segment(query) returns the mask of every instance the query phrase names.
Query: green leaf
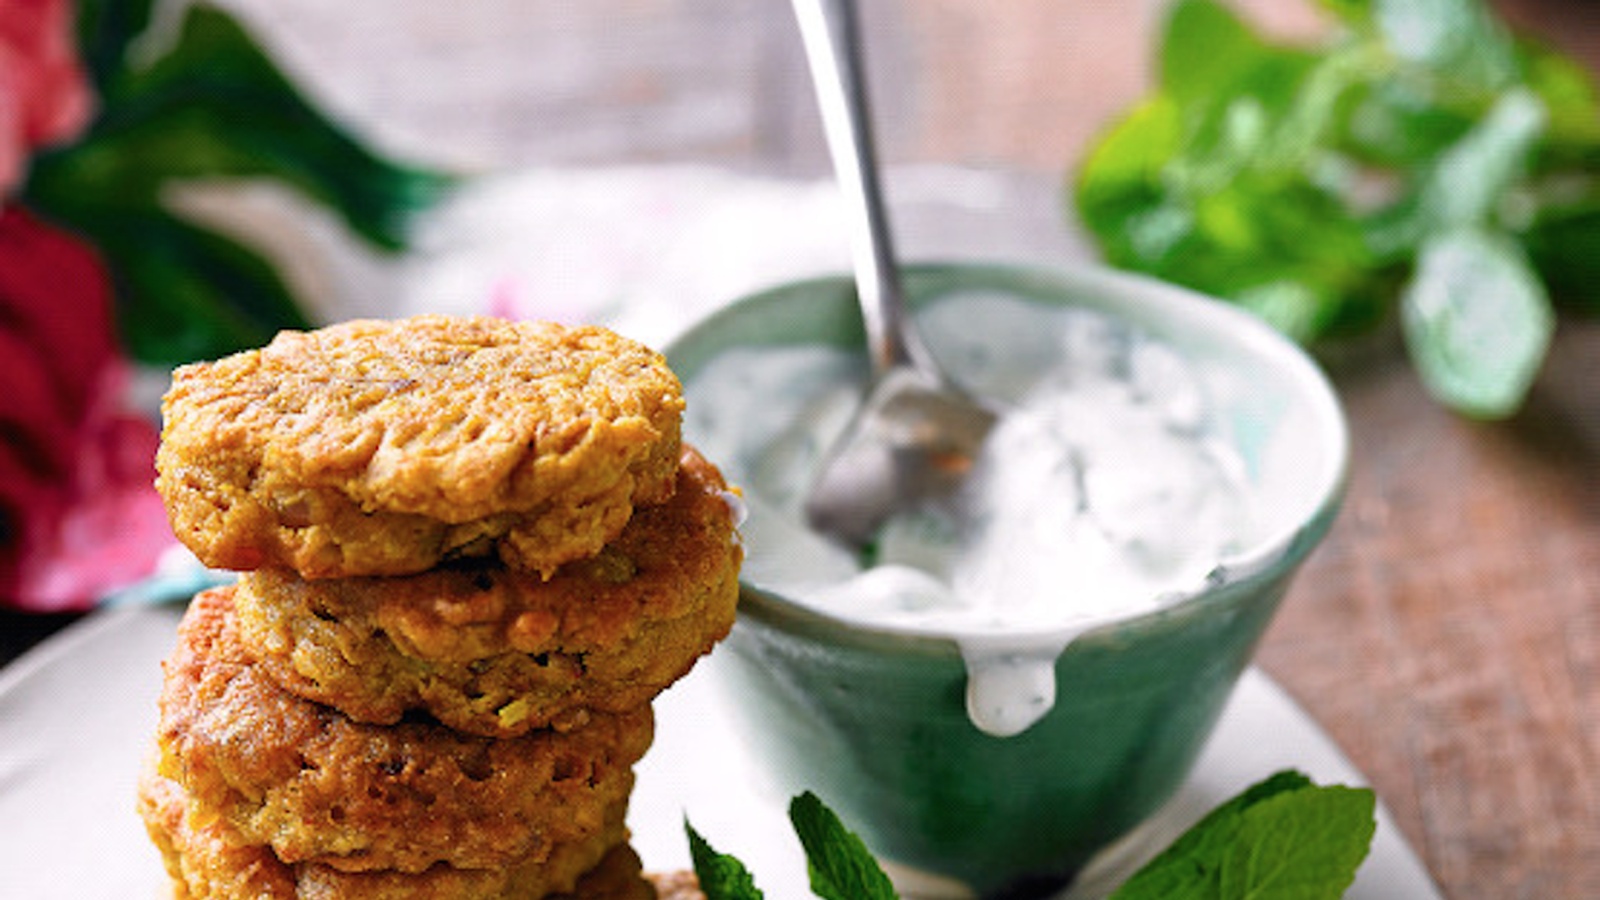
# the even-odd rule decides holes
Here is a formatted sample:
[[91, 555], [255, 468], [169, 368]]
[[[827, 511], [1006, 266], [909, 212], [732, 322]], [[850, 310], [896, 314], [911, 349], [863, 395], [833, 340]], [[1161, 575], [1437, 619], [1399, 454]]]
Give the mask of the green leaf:
[[762, 900], [763, 894], [755, 885], [750, 874], [742, 863], [734, 857], [716, 852], [686, 819], [684, 824], [690, 847], [692, 864], [702, 892], [708, 900]]
[[1440, 72], [1449, 72], [1452, 78], [1473, 89], [1485, 91], [1496, 91], [1512, 83], [1518, 75], [1514, 44], [1508, 31], [1499, 23], [1483, 0], [1375, 0], [1374, 19], [1389, 48], [1401, 59]]
[[[1155, 94], [1134, 108], [1101, 138], [1087, 155], [1079, 171], [1074, 197], [1079, 219], [1101, 242], [1114, 264], [1145, 268], [1166, 255], [1190, 227], [1187, 221], [1161, 222], [1168, 195], [1163, 173], [1180, 148], [1182, 136], [1181, 117], [1177, 105], [1164, 94]], [[1174, 211], [1180, 219], [1186, 214]]]
[[77, 0], [77, 28], [79, 52], [91, 81], [99, 92], [103, 93], [107, 85], [125, 65], [129, 47], [149, 27], [155, 0]]
[[1440, 96], [1440, 82], [1428, 74], [1410, 72], [1400, 78], [1390, 73], [1355, 86], [1346, 94], [1339, 132], [1332, 145], [1367, 164], [1403, 170], [1424, 168], [1439, 153], [1459, 140], [1473, 126], [1482, 111], [1477, 102], [1465, 106], [1447, 102]]
[[859, 837], [845, 828], [836, 815], [809, 791], [793, 798], [789, 811], [791, 821], [806, 853], [811, 886], [814, 893], [825, 900], [895, 900], [897, 895], [890, 881]]
[[1591, 197], [1585, 202], [1546, 207], [1524, 237], [1529, 255], [1556, 304], [1566, 306], [1593, 314], [1600, 314], [1600, 197]]
[[1546, 120], [1541, 103], [1529, 91], [1519, 89], [1507, 92], [1487, 115], [1453, 144], [1436, 155], [1404, 196], [1364, 219], [1368, 246], [1378, 259], [1413, 258], [1432, 235], [1467, 228], [1498, 226], [1513, 188], [1526, 179]]
[[1251, 805], [1278, 794], [1311, 786], [1311, 780], [1299, 772], [1284, 770], [1269, 776], [1213, 810], [1139, 870], [1113, 896], [1109, 900], [1142, 900], [1150, 898], [1208, 897], [1216, 879], [1214, 860], [1220, 858], [1241, 829], [1240, 814]]
[[91, 222], [89, 234], [111, 264], [121, 302], [119, 316], [127, 351], [136, 359], [150, 364], [171, 365], [203, 358], [214, 358], [267, 342], [280, 329], [310, 327], [272, 267], [253, 252], [221, 236], [199, 229], [156, 209], [106, 215]]
[[1161, 43], [1159, 59], [1161, 88], [1181, 106], [1213, 102], [1227, 90], [1246, 76], [1271, 51], [1251, 29], [1227, 7], [1215, 0], [1180, 0], [1171, 9]]
[[1370, 790], [1332, 786], [1320, 788], [1306, 788], [1262, 799], [1241, 812], [1239, 832], [1222, 857], [1220, 888], [1222, 898], [1281, 898], [1285, 900], [1339, 900], [1353, 881], [1357, 869], [1368, 853], [1375, 830], [1375, 799]]
[[[1176, 0], [1159, 48], [1159, 87], [1088, 152], [1076, 186], [1077, 212], [1109, 261], [1236, 302], [1303, 343], [1351, 335], [1395, 318], [1410, 319], [1412, 353], [1431, 388], [1471, 415], [1500, 415], [1516, 407], [1548, 343], [1548, 299], [1528, 260], [1563, 301], [1600, 310], [1600, 197], [1600, 89], [1592, 72], [1567, 56], [1514, 37], [1485, 0], [1316, 0], [1344, 26], [1315, 48], [1268, 40], [1218, 0]], [[1434, 264], [1421, 274], [1424, 250], [1465, 231], [1525, 239], [1482, 263], [1501, 274], [1511, 294], [1495, 299], [1462, 283], [1445, 292], [1487, 307], [1480, 315], [1491, 322], [1521, 309], [1528, 322], [1502, 322], [1506, 338], [1478, 348], [1466, 308], [1436, 318], [1406, 310], [1408, 288], [1449, 283]], [[1476, 359], [1491, 367], [1475, 380], [1451, 367]]]
[[1600, 102], [1594, 75], [1584, 64], [1548, 48], [1524, 40], [1517, 45], [1525, 86], [1535, 94], [1546, 111], [1548, 119], [1547, 136], [1560, 154], [1585, 153], [1600, 145]]
[[[1295, 51], [1286, 50], [1265, 55], [1226, 91], [1215, 97], [1211, 103], [1185, 110], [1182, 152], [1167, 178], [1193, 194], [1222, 189], [1245, 172], [1282, 180], [1298, 178], [1310, 157], [1308, 144], [1321, 133], [1332, 109], [1320, 95], [1320, 88], [1331, 85], [1316, 77], [1320, 67], [1315, 57]], [[1307, 89], [1315, 80], [1319, 91]]]
[[[1293, 156], [1306, 137], [1318, 133], [1330, 110], [1329, 101], [1341, 91], [1352, 55], [1337, 52], [1325, 57], [1291, 46], [1268, 43], [1227, 7], [1216, 0], [1179, 0], [1169, 17], [1160, 49], [1160, 89], [1183, 110], [1193, 150], [1211, 152], [1209, 148], [1227, 145], [1239, 157], [1249, 160], [1265, 142], [1284, 146], [1268, 146], [1269, 156]], [[1256, 160], [1254, 165], [1280, 165], [1282, 160]]]
[[[1242, 147], [1184, 145], [1182, 113], [1163, 93], [1141, 104], [1093, 150], [1080, 171], [1076, 197], [1080, 218], [1099, 241], [1109, 261], [1240, 302], [1258, 312], [1296, 339], [1309, 340], [1371, 322], [1373, 296], [1360, 286], [1375, 264], [1360, 220], [1312, 169], [1320, 160], [1311, 151], [1316, 126], [1290, 111], [1277, 122], [1278, 134], [1263, 134], [1252, 153]], [[1272, 128], [1262, 112], [1261, 128]]]
[[1439, 157], [1420, 190], [1422, 226], [1427, 232], [1488, 224], [1494, 217], [1509, 187], [1528, 172], [1534, 147], [1543, 132], [1546, 118], [1542, 104], [1531, 92], [1519, 89], [1506, 92], [1482, 121]]
[[1328, 153], [1342, 124], [1349, 97], [1388, 72], [1389, 60], [1369, 44], [1355, 44], [1330, 51], [1307, 68], [1305, 77], [1297, 87], [1293, 100], [1282, 117], [1268, 149], [1269, 157], [1259, 164], [1303, 176]]
[[1374, 831], [1375, 799], [1370, 790], [1316, 786], [1300, 772], [1282, 771], [1254, 785], [1210, 813], [1138, 872], [1114, 894], [1110, 900], [1231, 900], [1281, 898], [1288, 900], [1317, 900], [1341, 897], [1368, 851]]
[[1500, 418], [1515, 413], [1542, 364], [1555, 323], [1547, 293], [1518, 246], [1506, 236], [1474, 228], [1441, 234], [1424, 245], [1415, 275], [1401, 298], [1401, 320], [1408, 351], [1426, 387], [1437, 399], [1463, 414], [1484, 419]]
[[1316, 0], [1316, 5], [1331, 13], [1352, 26], [1360, 26], [1368, 24], [1372, 21], [1373, 11], [1373, 0]]
[[402, 247], [409, 214], [435, 201], [452, 182], [441, 175], [393, 164], [375, 155], [307, 103], [243, 29], [223, 12], [200, 3], [189, 8], [174, 46], [147, 68], [126, 70], [105, 87], [104, 112], [85, 141], [97, 164], [91, 169], [79, 165], [80, 187], [154, 197], [163, 181], [180, 178], [260, 176], [281, 179], [343, 217], [351, 229], [382, 248]]

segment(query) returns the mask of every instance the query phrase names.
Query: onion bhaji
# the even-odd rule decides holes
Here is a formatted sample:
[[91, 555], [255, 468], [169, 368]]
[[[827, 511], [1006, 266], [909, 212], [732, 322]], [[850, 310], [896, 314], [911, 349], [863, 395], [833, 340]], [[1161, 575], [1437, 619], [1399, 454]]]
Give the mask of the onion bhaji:
[[334, 706], [358, 721], [392, 725], [412, 710], [422, 710], [454, 729], [489, 736], [516, 736], [537, 728], [582, 726], [592, 711], [621, 712], [647, 702], [683, 674], [732, 628], [741, 555], [725, 483], [713, 465], [685, 446], [673, 498], [664, 504], [637, 509], [625, 530], [594, 557], [563, 564], [550, 579], [486, 563], [444, 567], [402, 577], [305, 580], [284, 569], [266, 569], [244, 574], [234, 595], [241, 637], [247, 649], [277, 682], [299, 696]]
[[518, 861], [493, 869], [460, 869], [441, 863], [415, 873], [378, 870], [349, 873], [317, 862], [285, 863], [268, 846], [248, 843], [223, 820], [200, 816], [182, 785], [148, 770], [139, 782], [138, 809], [172, 879], [174, 900], [455, 900], [531, 900], [548, 896], [552, 900], [655, 900], [657, 893], [651, 882], [641, 875], [638, 856], [626, 843], [626, 798], [604, 808], [602, 826], [586, 837], [556, 845], [542, 859]]
[[356, 320], [308, 332], [284, 331], [264, 347], [178, 368], [165, 398], [157, 483], [177, 536], [208, 566], [240, 570], [286, 565], [308, 578], [410, 574], [455, 557], [497, 554], [508, 565], [547, 574], [562, 563], [592, 555], [621, 531], [635, 506], [661, 502], [671, 493], [680, 444], [682, 387], [659, 353], [600, 327], [427, 315], [392, 321]]
[[603, 328], [427, 315], [392, 321], [357, 320], [307, 332], [283, 331], [265, 347], [178, 368], [164, 400], [156, 482], [176, 536], [207, 566], [241, 571], [238, 582], [202, 592], [191, 601], [164, 669], [154, 752], [138, 788], [138, 810], [165, 863], [176, 900], [668, 900], [704, 900], [692, 873], [646, 874], [627, 840], [626, 815], [636, 765], [654, 738], [652, 702], [733, 627], [742, 554], [734, 497], [717, 468], [681, 440], [682, 388], [660, 354]]
[[588, 838], [603, 827], [606, 810], [630, 795], [634, 765], [653, 740], [653, 717], [647, 704], [620, 714], [594, 714], [583, 727], [566, 733], [544, 730], [507, 740], [465, 735], [430, 721], [403, 721], [390, 727], [356, 723], [331, 708], [302, 699], [282, 689], [256, 666], [239, 643], [230, 585], [198, 594], [179, 626], [178, 644], [166, 663], [157, 734], [161, 774], [183, 785], [197, 814], [224, 820], [248, 843], [268, 845], [284, 863], [316, 862], [334, 871], [393, 870], [415, 874], [439, 863], [469, 869], [542, 862], [559, 846]]

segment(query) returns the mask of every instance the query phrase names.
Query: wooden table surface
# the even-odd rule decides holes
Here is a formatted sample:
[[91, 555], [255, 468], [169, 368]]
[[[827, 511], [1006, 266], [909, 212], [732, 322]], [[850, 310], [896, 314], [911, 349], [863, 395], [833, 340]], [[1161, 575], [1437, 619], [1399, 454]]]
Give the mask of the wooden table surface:
[[[1297, 583], [1259, 654], [1262, 663], [1326, 728], [1371, 781], [1449, 898], [1600, 898], [1600, 321], [1563, 321], [1548, 365], [1522, 415], [1498, 425], [1466, 422], [1432, 405], [1399, 355], [1380, 355], [1334, 373], [1353, 424], [1353, 475], [1345, 513]], [[422, 0], [230, 0], [325, 103], [393, 150], [468, 168], [635, 162], [707, 162], [745, 169], [823, 176], [827, 168], [786, 3], [743, 0], [462, 0], [444, 5]], [[882, 145], [891, 163], [923, 160], [1064, 174], [1095, 130], [1142, 89], [1156, 1], [1063, 3], [1058, 0], [865, 0]], [[1600, 8], [1569, 0], [1505, 0], [1504, 11], [1592, 63], [1600, 62]], [[1310, 33], [1317, 23], [1298, 3], [1252, 0], [1234, 4], [1278, 32]], [[6, 618], [12, 647], [57, 624], [19, 625]]]

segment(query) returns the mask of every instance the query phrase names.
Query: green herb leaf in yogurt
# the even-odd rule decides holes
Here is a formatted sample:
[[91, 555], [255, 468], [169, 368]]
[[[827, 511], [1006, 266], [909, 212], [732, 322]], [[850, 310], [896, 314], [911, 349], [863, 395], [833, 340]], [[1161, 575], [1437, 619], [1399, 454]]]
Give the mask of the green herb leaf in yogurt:
[[1300, 772], [1285, 770], [1259, 782], [1213, 811], [1135, 874], [1109, 900], [1338, 900], [1348, 888], [1368, 851], [1375, 831], [1375, 797], [1369, 789], [1316, 785]]

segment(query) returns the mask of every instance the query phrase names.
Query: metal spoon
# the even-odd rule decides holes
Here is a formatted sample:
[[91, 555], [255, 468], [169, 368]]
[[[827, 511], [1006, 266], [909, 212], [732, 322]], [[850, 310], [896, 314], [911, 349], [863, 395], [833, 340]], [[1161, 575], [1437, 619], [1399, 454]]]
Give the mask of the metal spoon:
[[867, 543], [891, 514], [952, 490], [966, 472], [995, 419], [995, 413], [951, 383], [937, 367], [910, 325], [877, 173], [854, 0], [792, 0], [816, 89], [830, 155], [848, 204], [853, 208], [851, 240], [857, 289], [874, 377], [863, 405], [824, 461], [804, 505], [811, 527], [853, 547]]

